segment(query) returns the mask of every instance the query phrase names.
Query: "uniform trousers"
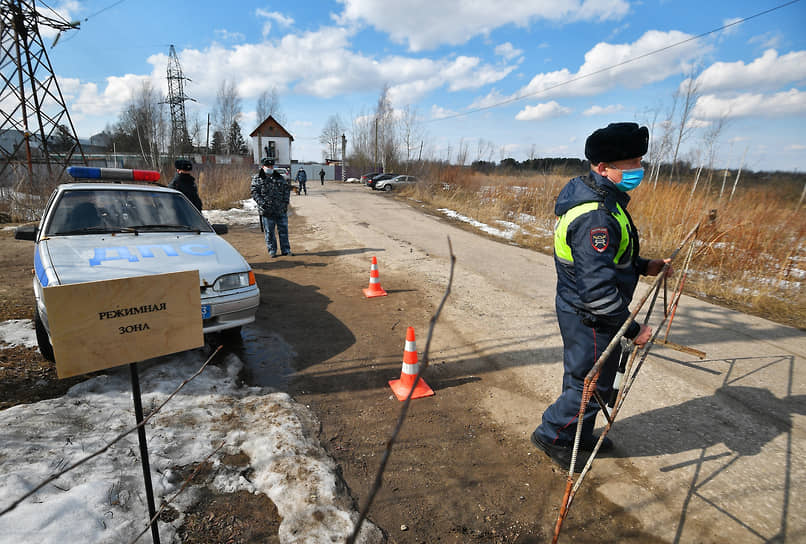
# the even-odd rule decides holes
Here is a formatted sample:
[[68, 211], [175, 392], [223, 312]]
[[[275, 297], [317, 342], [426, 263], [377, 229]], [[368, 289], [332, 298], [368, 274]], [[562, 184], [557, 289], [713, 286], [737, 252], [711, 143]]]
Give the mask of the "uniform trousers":
[[[577, 422], [583, 390], [585, 377], [615, 335], [615, 331], [609, 333], [598, 330], [584, 324], [581, 317], [559, 299], [557, 299], [557, 314], [563, 342], [563, 356], [564, 372], [562, 386], [562, 392], [555, 402], [544, 411], [542, 421], [534, 433], [544, 442], [568, 447], [574, 443], [577, 427]], [[603, 366], [597, 382], [597, 389], [604, 401], [609, 400], [621, 353], [621, 346], [617, 345]], [[582, 440], [592, 440], [596, 416], [600, 409], [598, 402], [592, 397], [583, 416]]]
[[290, 245], [288, 237], [288, 218], [286, 213], [281, 215], [273, 217], [267, 216], [262, 216], [261, 219], [263, 224], [266, 243], [270, 255], [275, 255], [277, 251], [277, 243], [275, 237], [275, 228], [276, 228], [279, 239], [281, 253], [284, 254], [290, 253]]

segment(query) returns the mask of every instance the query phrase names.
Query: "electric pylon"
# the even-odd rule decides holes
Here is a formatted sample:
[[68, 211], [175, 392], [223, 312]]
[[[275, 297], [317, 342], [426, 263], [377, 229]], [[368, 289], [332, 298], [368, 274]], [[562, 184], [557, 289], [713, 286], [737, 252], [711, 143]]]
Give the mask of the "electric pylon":
[[45, 177], [52, 182], [58, 182], [75, 155], [80, 155], [81, 163], [87, 163], [39, 31], [39, 26], [47, 26], [62, 32], [78, 28], [80, 23], [66, 21], [53, 12], [55, 17], [38, 11], [34, 0], [0, 0], [0, 76], [3, 80], [0, 95], [0, 182], [9, 169], [17, 171], [20, 177], [27, 178], [30, 187], [38, 188], [40, 179]]
[[184, 80], [191, 80], [183, 76], [182, 69], [174, 45], [170, 45], [170, 52], [167, 70], [168, 88], [167, 102], [170, 106], [171, 122], [171, 135], [170, 152], [172, 157], [190, 152], [192, 148], [187, 126], [184, 102], [188, 100], [195, 101], [184, 94]]

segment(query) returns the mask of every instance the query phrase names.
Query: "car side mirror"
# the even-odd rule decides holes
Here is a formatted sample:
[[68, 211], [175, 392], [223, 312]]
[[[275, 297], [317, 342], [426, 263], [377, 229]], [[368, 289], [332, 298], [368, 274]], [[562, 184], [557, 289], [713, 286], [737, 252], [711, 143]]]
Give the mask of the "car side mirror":
[[227, 234], [228, 232], [228, 225], [226, 224], [212, 224], [213, 229], [216, 234], [220, 235]]
[[23, 225], [15, 228], [15, 239], [22, 240], [26, 240], [33, 241], [36, 239], [37, 231], [37, 225]]

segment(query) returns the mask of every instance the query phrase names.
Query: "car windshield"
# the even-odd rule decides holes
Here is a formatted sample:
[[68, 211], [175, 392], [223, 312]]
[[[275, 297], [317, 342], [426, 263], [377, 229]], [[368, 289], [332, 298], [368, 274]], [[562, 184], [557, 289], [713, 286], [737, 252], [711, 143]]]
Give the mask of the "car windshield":
[[212, 229], [197, 209], [178, 193], [158, 191], [115, 189], [65, 190], [54, 206], [45, 234], [51, 236], [78, 234], [101, 234], [105, 233], [151, 231], [210, 232]]

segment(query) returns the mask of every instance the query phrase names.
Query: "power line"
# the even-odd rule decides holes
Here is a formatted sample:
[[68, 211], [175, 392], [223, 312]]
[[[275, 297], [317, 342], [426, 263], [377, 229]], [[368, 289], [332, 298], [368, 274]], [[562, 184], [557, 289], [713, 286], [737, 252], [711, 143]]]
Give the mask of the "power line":
[[124, 2], [126, 0], [119, 0], [99, 10], [94, 13], [87, 16], [84, 19], [85, 22], [94, 17]]
[[724, 25], [697, 35], [629, 59], [613, 65], [582, 75], [577, 76], [560, 83], [555, 84], [541, 90], [513, 97], [493, 104], [438, 118], [424, 121], [426, 123], [448, 120], [495, 108], [541, 94], [614, 69], [636, 61], [668, 50], [726, 29], [799, 2], [801, 0], [793, 0]]

